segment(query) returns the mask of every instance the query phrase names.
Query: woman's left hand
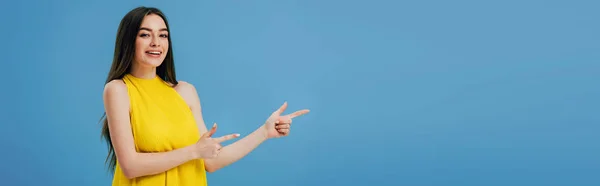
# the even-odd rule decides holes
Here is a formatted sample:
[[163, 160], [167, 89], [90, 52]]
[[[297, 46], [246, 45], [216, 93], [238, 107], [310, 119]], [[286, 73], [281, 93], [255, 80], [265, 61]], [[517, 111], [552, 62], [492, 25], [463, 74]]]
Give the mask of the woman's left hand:
[[287, 107], [287, 102], [285, 102], [280, 108], [271, 115], [267, 121], [264, 126], [267, 131], [267, 138], [277, 138], [289, 135], [293, 118], [303, 115], [310, 111], [307, 109], [300, 110], [287, 115], [281, 115]]
[[288, 115], [284, 116], [281, 116], [278, 121], [279, 122], [275, 124], [275, 128], [278, 133], [282, 136], [288, 136], [290, 131], [292, 122], [292, 118]]

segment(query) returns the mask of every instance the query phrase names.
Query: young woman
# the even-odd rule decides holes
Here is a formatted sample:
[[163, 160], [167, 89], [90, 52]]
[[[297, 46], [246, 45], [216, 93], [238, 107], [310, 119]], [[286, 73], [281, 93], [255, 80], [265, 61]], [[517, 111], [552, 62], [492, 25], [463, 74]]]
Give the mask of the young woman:
[[114, 172], [113, 185], [163, 185], [194, 186], [207, 185], [206, 171], [213, 172], [238, 160], [250, 152], [267, 139], [280, 137], [289, 135], [292, 118], [308, 113], [308, 110], [300, 110], [288, 115], [281, 115], [287, 107], [286, 102], [268, 117], [264, 124], [250, 134], [223, 148], [221, 142], [239, 137], [239, 133], [217, 137], [213, 136], [218, 127], [215, 122], [209, 132], [202, 118], [200, 100], [195, 88], [192, 84], [176, 79], [171, 41], [167, 19], [161, 11], [155, 8], [138, 7], [126, 14], [120, 24], [117, 35], [113, 62], [104, 88], [103, 97], [105, 108], [102, 135], [107, 141], [109, 152], [107, 159], [109, 166]]

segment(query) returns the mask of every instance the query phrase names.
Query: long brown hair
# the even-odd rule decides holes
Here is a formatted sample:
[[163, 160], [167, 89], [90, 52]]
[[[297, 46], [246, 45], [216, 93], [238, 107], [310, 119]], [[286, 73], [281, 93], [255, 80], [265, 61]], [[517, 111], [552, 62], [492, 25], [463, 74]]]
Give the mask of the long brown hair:
[[[113, 80], [122, 79], [131, 69], [135, 54], [135, 46], [137, 35], [144, 17], [150, 14], [155, 14], [161, 17], [169, 30], [169, 25], [165, 15], [159, 9], [151, 7], [145, 7], [141, 6], [131, 10], [122, 19], [118, 28], [116, 39], [113, 61], [105, 83], [106, 84]], [[173, 86], [177, 85], [171, 40], [171, 34], [169, 34], [168, 39], [169, 45], [166, 57], [161, 65], [157, 67], [157, 75], [163, 80], [169, 83]], [[108, 154], [105, 163], [108, 164], [110, 171], [114, 171], [116, 166], [116, 156], [110, 135], [108, 123], [105, 112], [101, 118], [103, 125], [101, 134], [101, 138], [104, 138], [107, 143], [108, 149]]]

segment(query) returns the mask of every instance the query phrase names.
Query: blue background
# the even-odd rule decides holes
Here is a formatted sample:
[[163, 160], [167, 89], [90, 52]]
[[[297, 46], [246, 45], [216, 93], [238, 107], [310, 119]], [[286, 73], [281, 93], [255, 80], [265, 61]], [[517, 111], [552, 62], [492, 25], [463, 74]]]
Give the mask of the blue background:
[[113, 55], [115, 35], [120, 20], [130, 10], [138, 5], [155, 6], [163, 10], [170, 20], [178, 78], [194, 84], [199, 91], [206, 123], [220, 123], [219, 135], [236, 132], [245, 135], [257, 128], [283, 101], [289, 101], [289, 111], [307, 108], [312, 112], [295, 120], [291, 136], [266, 142], [242, 160], [208, 176], [210, 185], [459, 185], [464, 186], [503, 185], [600, 185], [600, 89], [598, 82], [600, 75], [600, 14], [598, 1], [432, 1], [284, 1], [280, 0], [262, 1], [2, 1], [0, 5], [3, 86], [0, 92], [1, 112], [0, 148], [2, 185], [110, 185], [112, 178], [105, 169], [106, 145], [100, 139], [100, 118], [103, 111], [102, 90]]

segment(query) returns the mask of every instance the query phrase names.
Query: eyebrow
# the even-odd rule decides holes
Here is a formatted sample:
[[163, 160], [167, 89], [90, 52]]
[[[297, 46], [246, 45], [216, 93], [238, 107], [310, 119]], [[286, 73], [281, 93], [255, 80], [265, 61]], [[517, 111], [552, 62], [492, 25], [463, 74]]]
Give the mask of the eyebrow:
[[[143, 30], [152, 31], [152, 29], [144, 27], [141, 27], [140, 30]], [[159, 31], [168, 31], [168, 29], [166, 28], [163, 28], [159, 29]]]

